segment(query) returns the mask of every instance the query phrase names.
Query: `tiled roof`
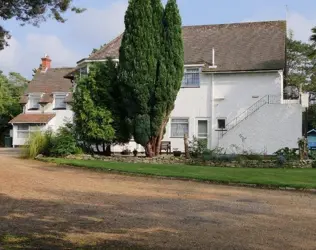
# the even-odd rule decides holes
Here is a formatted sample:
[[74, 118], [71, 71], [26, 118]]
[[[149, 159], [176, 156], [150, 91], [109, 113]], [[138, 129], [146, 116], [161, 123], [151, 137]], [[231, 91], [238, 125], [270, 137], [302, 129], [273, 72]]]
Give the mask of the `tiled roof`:
[[15, 124], [16, 123], [36, 123], [45, 124], [49, 122], [49, 121], [55, 117], [55, 114], [21, 114], [12, 119], [9, 123]]
[[74, 68], [51, 68], [44, 72], [40, 72], [42, 71], [37, 72], [32, 81], [30, 82], [26, 91], [26, 93], [43, 93], [50, 94], [54, 92], [70, 92], [72, 85], [71, 81], [69, 79], [65, 79], [64, 76]]
[[[188, 26], [183, 27], [184, 52], [185, 56], [185, 64], [200, 64], [204, 63], [208, 65], [212, 65], [212, 48], [215, 48], [215, 63], [217, 67], [214, 71], [231, 71], [270, 70], [283, 69], [285, 66], [285, 52], [286, 30], [286, 21], [271, 21], [269, 22], [261, 22], [239, 23], [214, 25]], [[98, 60], [108, 58], [106, 57], [118, 58], [122, 35], [121, 35], [89, 57], [88, 60]]]
[[72, 92], [70, 93], [66, 96], [65, 103], [72, 103], [73, 101], [73, 93]]

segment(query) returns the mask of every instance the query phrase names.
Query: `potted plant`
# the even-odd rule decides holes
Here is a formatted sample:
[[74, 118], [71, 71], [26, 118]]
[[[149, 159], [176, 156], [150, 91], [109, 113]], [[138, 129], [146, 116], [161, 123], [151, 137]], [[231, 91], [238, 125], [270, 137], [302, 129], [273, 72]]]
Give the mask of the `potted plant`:
[[139, 152], [135, 149], [134, 148], [133, 153], [134, 157], [136, 157], [138, 153]]
[[174, 148], [173, 151], [173, 155], [176, 157], [180, 157], [182, 153], [182, 152], [177, 149], [179, 148]]

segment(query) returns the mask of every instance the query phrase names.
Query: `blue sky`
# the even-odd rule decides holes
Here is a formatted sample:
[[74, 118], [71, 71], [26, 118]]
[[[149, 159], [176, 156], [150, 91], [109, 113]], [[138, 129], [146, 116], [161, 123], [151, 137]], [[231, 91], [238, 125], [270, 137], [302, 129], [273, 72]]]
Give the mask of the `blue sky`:
[[[10, 46], [0, 52], [0, 69], [5, 72], [14, 71], [18, 72], [30, 78], [32, 73], [32, 69], [36, 67], [40, 64], [40, 58], [46, 53], [51, 56], [53, 67], [70, 66], [75, 66], [77, 61], [88, 56], [93, 48], [98, 48], [100, 45], [108, 42], [124, 30], [124, 15], [128, 2], [127, 0], [73, 0], [76, 5], [87, 8], [85, 13], [78, 15], [67, 13], [68, 20], [64, 25], [51, 20], [41, 24], [40, 28], [34, 27], [29, 25], [22, 27], [14, 20], [0, 22], [12, 33], [12, 38], [9, 42]], [[238, 22], [270, 20], [286, 20], [286, 4], [288, 7], [288, 16], [287, 14], [288, 26], [293, 30], [296, 39], [307, 41], [310, 35], [310, 29], [316, 25], [316, 0], [310, 0], [219, 0], [178, 0], [179, 7], [182, 19], [184, 25], [229, 23]]]

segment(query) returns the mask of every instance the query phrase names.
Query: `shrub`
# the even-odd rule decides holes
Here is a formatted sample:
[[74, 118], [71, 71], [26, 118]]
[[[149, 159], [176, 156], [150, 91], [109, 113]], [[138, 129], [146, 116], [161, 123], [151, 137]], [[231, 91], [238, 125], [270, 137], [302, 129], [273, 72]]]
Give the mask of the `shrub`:
[[207, 147], [207, 140], [203, 139], [199, 139], [195, 137], [194, 136], [192, 141], [189, 141], [189, 152], [191, 157], [196, 158], [202, 157], [205, 152], [207, 153], [209, 151]]
[[82, 151], [78, 146], [73, 132], [72, 129], [67, 126], [65, 127], [61, 127], [57, 132], [52, 138], [52, 146], [50, 150], [50, 155], [53, 156], [66, 156], [68, 155], [81, 153]]
[[296, 152], [297, 152], [297, 149], [291, 149], [287, 147], [283, 148], [275, 152], [274, 154], [278, 156], [279, 159], [281, 155], [282, 156], [283, 156], [287, 162], [288, 161], [298, 159], [298, 156]]
[[313, 161], [312, 164], [312, 168], [316, 168], [316, 161]]
[[42, 154], [48, 155], [47, 153], [51, 144], [51, 134], [48, 132], [44, 133], [40, 131], [38, 131], [32, 133], [26, 143], [22, 151], [22, 156], [26, 158], [34, 159], [37, 155]]

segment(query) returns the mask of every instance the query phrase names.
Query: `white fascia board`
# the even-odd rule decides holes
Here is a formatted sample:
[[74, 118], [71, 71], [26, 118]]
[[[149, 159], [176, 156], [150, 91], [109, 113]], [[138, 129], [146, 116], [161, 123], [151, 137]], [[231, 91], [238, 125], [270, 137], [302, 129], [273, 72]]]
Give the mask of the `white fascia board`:
[[205, 64], [185, 64], [184, 67], [205, 67]]
[[[86, 60], [79, 61], [78, 65], [77, 63], [78, 66], [85, 63], [96, 62], [105, 62], [108, 60], [106, 59], [100, 59], [94, 60], [84, 59]], [[117, 62], [120, 60], [115, 58], [111, 60], [115, 61], [113, 62]]]
[[261, 73], [274, 72], [278, 72], [281, 70], [258, 70], [254, 71], [248, 70], [250, 71], [204, 71], [201, 73], [210, 74], [215, 74], [213, 73], [220, 74], [230, 74], [247, 73]]

